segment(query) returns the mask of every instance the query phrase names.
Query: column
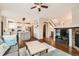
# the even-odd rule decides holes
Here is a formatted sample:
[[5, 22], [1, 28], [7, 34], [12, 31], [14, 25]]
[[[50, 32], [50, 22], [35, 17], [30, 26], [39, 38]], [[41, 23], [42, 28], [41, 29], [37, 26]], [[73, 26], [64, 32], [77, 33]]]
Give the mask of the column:
[[40, 36], [39, 38], [40, 35], [39, 36], [40, 31], [39, 29], [41, 29], [39, 27], [40, 23], [40, 19], [39, 12], [36, 16], [35, 22], [34, 29], [35, 38], [40, 39]]
[[69, 47], [72, 47], [72, 29], [69, 29]]

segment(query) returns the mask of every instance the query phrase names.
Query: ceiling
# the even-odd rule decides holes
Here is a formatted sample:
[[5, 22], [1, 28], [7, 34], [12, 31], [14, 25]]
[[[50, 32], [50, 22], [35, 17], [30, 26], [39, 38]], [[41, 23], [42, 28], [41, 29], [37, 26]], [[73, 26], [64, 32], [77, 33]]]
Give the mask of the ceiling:
[[2, 15], [8, 18], [12, 18], [15, 19], [20, 20], [23, 18], [21, 17], [26, 17], [27, 21], [36, 19], [36, 17], [45, 18], [54, 18], [52, 17], [58, 18], [66, 14], [67, 14], [67, 13], [72, 11], [72, 8], [77, 7], [79, 4], [69, 3], [71, 4], [65, 3], [46, 3], [44, 4], [48, 5], [48, 9], [43, 9], [43, 7], [41, 12], [37, 12], [39, 11], [36, 9], [31, 9], [33, 10], [29, 9], [33, 6], [33, 3], [0, 3], [0, 5], [1, 15]]

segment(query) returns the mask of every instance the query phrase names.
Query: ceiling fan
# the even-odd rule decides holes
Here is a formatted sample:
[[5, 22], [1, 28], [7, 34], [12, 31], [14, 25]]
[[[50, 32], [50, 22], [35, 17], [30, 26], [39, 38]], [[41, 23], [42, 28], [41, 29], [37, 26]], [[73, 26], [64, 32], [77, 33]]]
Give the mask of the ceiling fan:
[[48, 8], [48, 6], [43, 4], [44, 3], [34, 3], [34, 6], [30, 8], [32, 9], [37, 8], [40, 13], [41, 9], [42, 8]]

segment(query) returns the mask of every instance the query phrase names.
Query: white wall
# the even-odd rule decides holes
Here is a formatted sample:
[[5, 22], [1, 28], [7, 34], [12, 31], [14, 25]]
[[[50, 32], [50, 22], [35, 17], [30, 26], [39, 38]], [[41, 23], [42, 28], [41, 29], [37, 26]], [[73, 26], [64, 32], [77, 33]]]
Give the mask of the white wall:
[[48, 31], [49, 33], [48, 27], [48, 23], [46, 23], [44, 22], [48, 22], [49, 19], [45, 18], [40, 18], [40, 34], [39, 34], [41, 39], [43, 39], [43, 28], [44, 24], [46, 24], [46, 38], [48, 38]]
[[43, 25], [46, 24], [46, 36], [48, 39], [48, 23], [43, 23], [48, 21], [48, 19], [44, 18], [40, 18], [39, 21], [39, 27], [38, 28], [34, 28], [34, 36], [39, 39], [43, 39]]

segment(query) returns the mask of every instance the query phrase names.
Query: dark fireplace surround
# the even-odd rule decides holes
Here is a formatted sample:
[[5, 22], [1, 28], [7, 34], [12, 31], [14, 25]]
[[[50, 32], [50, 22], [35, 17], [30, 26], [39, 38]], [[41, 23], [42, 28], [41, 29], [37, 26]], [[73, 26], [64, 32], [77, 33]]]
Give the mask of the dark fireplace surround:
[[79, 47], [79, 34], [75, 34], [75, 46]]
[[60, 44], [66, 44], [64, 45], [69, 46], [69, 33], [68, 29], [64, 28], [59, 28], [61, 29], [56, 29], [56, 42]]

